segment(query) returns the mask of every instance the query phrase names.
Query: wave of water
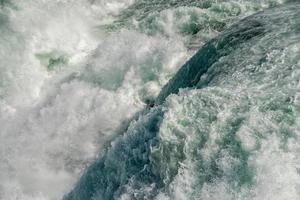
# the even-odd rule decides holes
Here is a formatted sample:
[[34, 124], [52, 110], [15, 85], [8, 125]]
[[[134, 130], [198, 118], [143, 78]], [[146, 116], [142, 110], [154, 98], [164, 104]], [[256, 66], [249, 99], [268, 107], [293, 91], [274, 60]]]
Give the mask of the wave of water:
[[[246, 43], [214, 64], [199, 80], [198, 89], [180, 91], [179, 95], [172, 95], [161, 106], [134, 116], [154, 101], [162, 88], [192, 54], [209, 40], [243, 17], [286, 2], [269, 0], [261, 1], [240, 0], [222, 1], [126, 1], [86, 0], [28, 1], [2, 0], [0, 4], [0, 142], [0, 199], [10, 200], [21, 199], [59, 199], [71, 191], [83, 172], [87, 170], [73, 191], [64, 198], [75, 199], [275, 199], [299, 199], [298, 149], [297, 134], [299, 130], [299, 82], [298, 78], [299, 64], [299, 21], [293, 16], [292, 9], [278, 10], [267, 19], [275, 22], [261, 20], [270, 32], [258, 41]], [[127, 123], [132, 117], [136, 118], [127, 127]], [[126, 133], [121, 132], [125, 127]]]

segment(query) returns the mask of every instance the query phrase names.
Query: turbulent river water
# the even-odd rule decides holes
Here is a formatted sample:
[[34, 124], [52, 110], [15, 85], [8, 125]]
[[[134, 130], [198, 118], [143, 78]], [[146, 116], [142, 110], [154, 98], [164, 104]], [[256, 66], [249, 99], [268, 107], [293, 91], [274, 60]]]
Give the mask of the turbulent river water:
[[284, 0], [26, 0], [0, 0], [0, 200], [144, 200], [300, 200], [300, 2]]

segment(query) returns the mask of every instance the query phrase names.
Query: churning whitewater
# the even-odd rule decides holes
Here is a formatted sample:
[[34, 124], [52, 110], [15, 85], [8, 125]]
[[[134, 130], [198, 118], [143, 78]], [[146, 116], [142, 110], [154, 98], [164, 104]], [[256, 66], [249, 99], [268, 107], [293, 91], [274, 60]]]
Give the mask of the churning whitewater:
[[212, 200], [300, 200], [300, 1], [284, 0], [52, 0], [0, 0], [0, 200]]

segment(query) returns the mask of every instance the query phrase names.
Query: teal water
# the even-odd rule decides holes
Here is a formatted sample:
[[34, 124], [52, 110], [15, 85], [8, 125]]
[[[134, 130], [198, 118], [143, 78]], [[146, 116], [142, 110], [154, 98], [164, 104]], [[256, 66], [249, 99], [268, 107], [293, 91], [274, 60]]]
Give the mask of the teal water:
[[270, 0], [199, 0], [195, 1], [185, 0], [150, 1], [138, 0], [67, 0], [49, 1], [31, 0], [27, 1], [5, 0], [0, 2], [0, 187], [0, 200], [108, 200], [112, 199], [127, 200], [141, 199], [156, 200], [287, 200], [298, 200], [300, 196], [299, 150], [300, 116], [299, 90], [300, 56], [300, 5], [298, 1]]
[[87, 170], [73, 190], [65, 199], [286, 199], [295, 199], [299, 198], [298, 146], [299, 110], [298, 89], [300, 21], [299, 4], [291, 4], [284, 7], [273, 8], [244, 19], [229, 28], [214, 39], [206, 43], [177, 73], [162, 90], [156, 102], [156, 107], [132, 122], [124, 134], [116, 139], [111, 144]]

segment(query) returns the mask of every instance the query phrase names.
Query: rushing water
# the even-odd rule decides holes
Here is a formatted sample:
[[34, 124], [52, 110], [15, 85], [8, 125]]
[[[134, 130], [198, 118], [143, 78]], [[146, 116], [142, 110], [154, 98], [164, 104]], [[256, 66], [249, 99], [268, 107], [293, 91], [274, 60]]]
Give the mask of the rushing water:
[[0, 0], [0, 200], [50, 200], [57, 199], [76, 200], [145, 199], [168, 200], [200, 199], [249, 200], [300, 200], [300, 80], [300, 5], [298, 1], [268, 0], [164, 0], [41, 0]]

